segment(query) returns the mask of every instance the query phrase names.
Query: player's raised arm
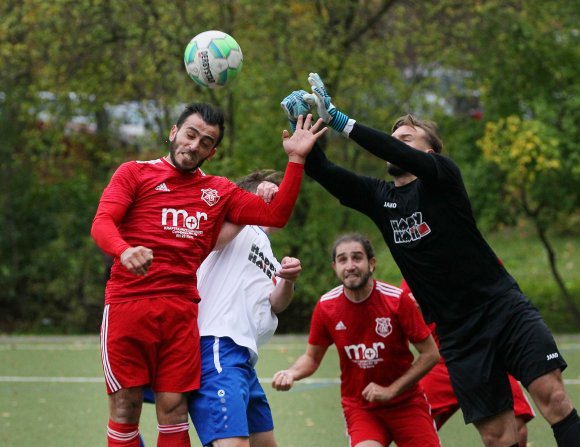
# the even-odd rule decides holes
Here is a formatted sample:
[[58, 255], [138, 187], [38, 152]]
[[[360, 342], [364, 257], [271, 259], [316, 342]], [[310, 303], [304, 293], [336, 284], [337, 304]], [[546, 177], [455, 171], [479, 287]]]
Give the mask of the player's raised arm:
[[331, 101], [331, 98], [320, 76], [316, 73], [310, 73], [308, 79], [313, 93], [304, 95], [304, 100], [317, 109], [319, 116], [332, 128], [346, 137], [350, 138], [372, 154], [384, 160], [395, 164], [419, 177], [426, 178], [435, 178], [437, 174], [437, 168], [430, 153], [440, 152], [440, 148], [418, 148], [404, 138], [395, 138], [395, 134], [390, 135], [381, 131], [364, 126], [337, 109]]
[[326, 132], [327, 128], [322, 128], [322, 120], [318, 120], [312, 127], [312, 115], [300, 116], [297, 121], [295, 132], [291, 136], [287, 130], [283, 130], [283, 146], [288, 158], [288, 163], [278, 192], [271, 202], [267, 203], [250, 193], [240, 197], [234, 210], [228, 214], [227, 218], [230, 222], [238, 224], [249, 224], [262, 225], [280, 228], [285, 226], [290, 217], [299, 193], [303, 172], [303, 168], [306, 158], [316, 141]]
[[289, 162], [304, 164], [307, 156], [317, 140], [325, 134], [328, 128], [322, 126], [323, 121], [320, 117], [312, 126], [312, 115], [308, 114], [305, 118], [303, 115], [298, 116], [295, 132], [290, 136], [288, 130], [284, 130], [282, 136], [284, 149], [288, 157]]

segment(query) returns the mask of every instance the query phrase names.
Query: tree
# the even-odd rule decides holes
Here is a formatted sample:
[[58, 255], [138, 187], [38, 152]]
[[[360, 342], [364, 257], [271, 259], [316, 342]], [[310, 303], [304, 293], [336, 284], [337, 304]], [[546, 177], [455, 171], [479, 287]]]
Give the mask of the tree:
[[[284, 168], [280, 134], [287, 124], [278, 102], [294, 89], [308, 89], [306, 78], [309, 72], [320, 72], [337, 106], [364, 123], [387, 131], [394, 118], [413, 111], [441, 122], [450, 155], [461, 163], [478, 214], [497, 221], [513, 204], [500, 199], [501, 188], [476, 189], [484, 175], [499, 185], [503, 174], [499, 169], [489, 170], [474, 142], [483, 135], [485, 120], [497, 121], [510, 115], [537, 120], [558, 130], [561, 169], [568, 172], [578, 165], [578, 102], [576, 12], [572, 2], [549, 2], [514, 0], [417, 2], [402, 0], [206, 0], [190, 1], [135, 0], [130, 2], [71, 0], [55, 2], [6, 0], [0, 4], [0, 109], [1, 152], [0, 247], [4, 256], [0, 263], [0, 302], [16, 319], [41, 321], [44, 310], [51, 309], [53, 321], [61, 310], [75, 316], [79, 328], [93, 327], [95, 319], [71, 307], [97, 307], [102, 287], [103, 263], [88, 234], [98, 195], [121, 160], [157, 158], [165, 149], [170, 126], [184, 102], [205, 101], [221, 106], [227, 113], [227, 134], [215, 158], [203, 167], [213, 174], [238, 178], [257, 168]], [[295, 304], [289, 310], [288, 329], [304, 330], [315, 299], [334, 279], [328, 265], [329, 245], [338, 233], [359, 229], [380, 245], [380, 237], [371, 222], [330, 198], [318, 185], [306, 179], [289, 228], [273, 237], [275, 252], [296, 255], [306, 262]], [[244, 69], [229, 89], [213, 90], [199, 88], [187, 76], [182, 62], [184, 48], [193, 36], [208, 29], [221, 29], [235, 37], [244, 52]], [[136, 148], [122, 144], [107, 107], [132, 103], [157, 110], [148, 141]], [[324, 142], [330, 158], [339, 164], [373, 176], [384, 176], [384, 164], [334, 133]], [[69, 124], [79, 116], [95, 125], [95, 132], [71, 132]], [[49, 122], [38, 122], [47, 110], [42, 96], [47, 93], [55, 98]], [[484, 109], [484, 120], [473, 120], [468, 113], [473, 101]], [[66, 307], [67, 294], [79, 294], [86, 296]], [[48, 259], [58, 259], [62, 269], [44, 268]], [[40, 212], [42, 225], [34, 225], [34, 207]], [[571, 194], [568, 210], [578, 205]], [[31, 313], [27, 311], [32, 303], [42, 303]]]
[[[572, 199], [578, 193], [567, 189], [572, 184], [578, 184], [580, 178], [562, 164], [558, 138], [553, 129], [541, 122], [534, 120], [523, 120], [516, 116], [510, 116], [495, 122], [488, 122], [484, 136], [478, 143], [482, 150], [484, 158], [497, 166], [505, 176], [502, 190], [505, 200], [515, 203], [518, 208], [527, 218], [531, 220], [546, 251], [551, 271], [569, 311], [577, 324], [580, 324], [580, 310], [568, 290], [558, 270], [556, 253], [548, 235], [550, 228], [564, 216], [572, 211], [569, 207], [578, 200]], [[563, 198], [556, 201], [556, 197]]]

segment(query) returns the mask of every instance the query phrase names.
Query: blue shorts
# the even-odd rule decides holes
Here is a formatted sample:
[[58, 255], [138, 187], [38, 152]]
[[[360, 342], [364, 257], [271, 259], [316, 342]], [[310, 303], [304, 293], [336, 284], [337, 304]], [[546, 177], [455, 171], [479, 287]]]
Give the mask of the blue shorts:
[[230, 338], [222, 337], [203, 336], [201, 341], [202, 376], [200, 389], [190, 394], [189, 413], [203, 446], [210, 446], [213, 440], [235, 437], [247, 437], [252, 433], [258, 433], [272, 431], [274, 427], [270, 408], [263, 389], [259, 382], [255, 369], [251, 366], [248, 348], [237, 346]]

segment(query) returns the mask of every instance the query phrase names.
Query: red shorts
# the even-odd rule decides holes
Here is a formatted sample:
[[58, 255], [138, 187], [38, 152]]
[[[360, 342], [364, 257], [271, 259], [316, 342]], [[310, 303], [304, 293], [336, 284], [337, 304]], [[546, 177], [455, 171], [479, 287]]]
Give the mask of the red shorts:
[[509, 374], [509, 378], [513, 396], [514, 404], [514, 411], [515, 417], [519, 417], [523, 419], [527, 423], [536, 416], [533, 409], [519, 382], [513, 377]]
[[122, 388], [141, 386], [151, 386], [156, 392], [186, 392], [199, 388], [201, 371], [200, 356], [200, 342], [197, 322], [198, 304], [189, 299], [178, 297], [136, 300], [105, 305], [101, 330], [101, 356], [108, 394], [114, 393]]
[[[447, 368], [443, 362], [440, 362], [419, 382], [423, 389], [431, 406], [431, 411], [438, 429], [460, 408], [456, 397], [453, 391]], [[535, 416], [534, 412], [518, 381], [510, 375], [509, 378], [514, 401], [514, 413], [516, 417], [522, 417], [526, 423]]]
[[412, 397], [408, 400], [392, 407], [383, 406], [365, 409], [352, 407], [344, 408], [345, 417], [350, 447], [367, 440], [373, 440], [386, 446], [393, 442], [399, 447], [440, 447], [440, 442], [431, 416], [429, 412], [429, 406], [423, 395]]

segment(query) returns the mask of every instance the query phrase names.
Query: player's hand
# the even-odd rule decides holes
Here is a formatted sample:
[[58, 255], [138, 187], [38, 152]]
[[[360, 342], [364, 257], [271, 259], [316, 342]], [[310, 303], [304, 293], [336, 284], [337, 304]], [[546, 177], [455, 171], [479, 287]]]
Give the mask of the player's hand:
[[365, 388], [362, 393], [363, 398], [370, 402], [386, 402], [390, 400], [395, 396], [393, 392], [387, 387], [383, 387], [371, 381]]
[[300, 260], [296, 258], [290, 257], [284, 257], [281, 262], [281, 269], [276, 272], [276, 276], [281, 278], [287, 281], [294, 282], [298, 279], [302, 269]]
[[290, 390], [294, 382], [294, 378], [292, 374], [289, 370], [283, 370], [275, 373], [272, 380], [272, 387], [278, 391], [286, 391]]
[[289, 161], [304, 164], [306, 157], [311, 150], [317, 140], [325, 134], [328, 128], [322, 126], [323, 122], [321, 118], [311, 127], [312, 115], [308, 114], [305, 118], [301, 115], [298, 116], [296, 128], [291, 137], [287, 130], [283, 130], [283, 147], [288, 156]]
[[[345, 114], [341, 112], [334, 106], [323, 82], [319, 75], [316, 73], [310, 73], [308, 79], [313, 93], [309, 94], [303, 95], [303, 99], [312, 106], [317, 108], [318, 113], [325, 123], [326, 123], [335, 130], [342, 133], [350, 118]], [[344, 135], [348, 137], [348, 133]]]
[[141, 276], [145, 276], [149, 268], [153, 261], [153, 252], [151, 249], [141, 246], [131, 247], [127, 249], [121, 254], [120, 259], [121, 264], [133, 274]]
[[303, 99], [304, 95], [308, 95], [307, 91], [301, 90], [293, 91], [293, 92], [284, 98], [280, 104], [282, 108], [285, 112], [288, 118], [292, 131], [294, 132], [296, 128], [296, 123], [299, 115], [306, 116], [310, 111], [310, 105]]
[[267, 181], [262, 181], [258, 186], [256, 191], [256, 195], [257, 195], [263, 199], [265, 203], [270, 203], [275, 196], [278, 191], [279, 187], [274, 183]]

